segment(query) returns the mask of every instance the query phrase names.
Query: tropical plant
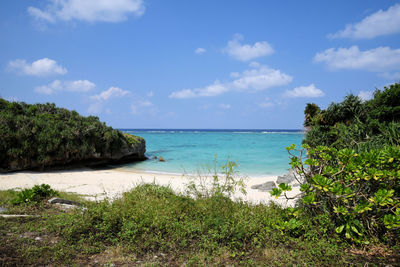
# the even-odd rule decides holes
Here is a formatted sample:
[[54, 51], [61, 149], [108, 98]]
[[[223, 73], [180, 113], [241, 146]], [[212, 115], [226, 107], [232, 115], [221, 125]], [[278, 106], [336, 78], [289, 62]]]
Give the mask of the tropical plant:
[[[369, 237], [378, 238], [387, 242], [398, 243], [400, 234], [400, 147], [388, 147], [378, 150], [374, 150], [358, 153], [352, 149], [339, 149], [322, 146], [311, 148], [304, 144], [302, 149], [296, 149], [295, 144], [287, 148], [291, 156], [291, 165], [298, 175], [298, 179], [301, 183], [301, 189], [302, 193], [301, 204], [314, 215], [327, 213], [336, 226], [335, 231], [346, 238], [358, 243], [367, 243]], [[279, 196], [292, 188], [282, 183], [278, 188], [270, 193], [275, 196]]]
[[22, 203], [29, 204], [36, 204], [45, 199], [49, 197], [56, 196], [58, 196], [58, 192], [54, 190], [47, 184], [43, 184], [39, 185], [36, 185], [31, 188], [29, 188], [25, 189], [20, 192], [18, 192], [16, 196], [11, 202], [15, 205], [24, 204]]
[[333, 103], [329, 105], [327, 109], [320, 111], [318, 106], [314, 104], [307, 104], [305, 111], [305, 118], [304, 125], [308, 127], [308, 131], [303, 142], [315, 148], [319, 145], [331, 146], [338, 149], [345, 148], [351, 148], [360, 151], [366, 151], [370, 149], [382, 148], [387, 145], [400, 145], [400, 137], [399, 133], [400, 125], [400, 83], [395, 83], [381, 90], [376, 90], [372, 99], [367, 101], [363, 101], [357, 96], [350, 94], [340, 103]]

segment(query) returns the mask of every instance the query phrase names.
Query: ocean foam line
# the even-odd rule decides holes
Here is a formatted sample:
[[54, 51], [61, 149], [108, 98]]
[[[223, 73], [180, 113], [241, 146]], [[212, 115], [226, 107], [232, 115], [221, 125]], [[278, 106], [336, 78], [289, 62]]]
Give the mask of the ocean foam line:
[[279, 129], [275, 130], [263, 129], [242, 129], [244, 130], [238, 129], [121, 129], [119, 130], [136, 133], [134, 132], [156, 133], [294, 133], [296, 134], [300, 133], [304, 133], [304, 131], [300, 129]]

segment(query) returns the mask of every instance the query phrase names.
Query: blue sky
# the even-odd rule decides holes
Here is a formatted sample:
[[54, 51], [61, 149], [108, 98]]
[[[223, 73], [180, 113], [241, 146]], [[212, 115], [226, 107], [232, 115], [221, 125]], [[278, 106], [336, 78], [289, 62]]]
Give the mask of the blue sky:
[[0, 5], [0, 96], [6, 99], [30, 103], [53, 102], [59, 106], [75, 110], [84, 115], [95, 115], [112, 127], [125, 128], [167, 128], [298, 129], [302, 128], [305, 103], [314, 102], [324, 108], [332, 102], [341, 101], [346, 94], [353, 93], [367, 100], [373, 90], [400, 80], [400, 1], [377, 0], [339, 1], [245, 1], [129, 0], [21, 0], [17, 1], [2, 1]]

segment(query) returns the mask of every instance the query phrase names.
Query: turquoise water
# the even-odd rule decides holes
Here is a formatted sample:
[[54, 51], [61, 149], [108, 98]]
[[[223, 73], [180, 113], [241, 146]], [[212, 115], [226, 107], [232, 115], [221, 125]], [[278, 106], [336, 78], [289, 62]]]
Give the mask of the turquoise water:
[[[154, 172], [181, 173], [195, 173], [208, 165], [212, 167], [215, 154], [217, 157], [218, 166], [224, 164], [228, 159], [237, 161], [239, 164], [239, 173], [245, 175], [275, 175], [285, 173], [289, 168], [289, 157], [285, 148], [291, 144], [300, 145], [304, 135], [301, 131], [297, 130], [144, 130], [122, 129], [122, 131], [143, 137], [146, 141], [146, 145], [148, 160], [127, 165], [123, 168]], [[158, 157], [162, 156], [167, 162], [161, 162], [154, 160], [154, 156]]]

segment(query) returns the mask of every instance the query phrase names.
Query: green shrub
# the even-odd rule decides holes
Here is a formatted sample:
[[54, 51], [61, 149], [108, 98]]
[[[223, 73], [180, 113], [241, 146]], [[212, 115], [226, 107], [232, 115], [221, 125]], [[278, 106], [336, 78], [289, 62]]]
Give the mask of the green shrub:
[[305, 118], [304, 125], [308, 127], [308, 131], [303, 142], [314, 148], [319, 145], [323, 145], [338, 148], [336, 149], [351, 148], [360, 151], [366, 151], [370, 149], [382, 148], [388, 145], [396, 146], [400, 145], [400, 83], [395, 83], [381, 90], [376, 90], [373, 99], [367, 101], [363, 101], [359, 98], [351, 94], [345, 97], [343, 101], [339, 103], [332, 103], [324, 110], [320, 110], [316, 104], [307, 104], [305, 110]]
[[13, 205], [26, 204], [36, 204], [45, 199], [54, 196], [58, 196], [58, 192], [52, 189], [51, 189], [50, 185], [46, 184], [42, 184], [40, 185], [36, 185], [33, 187], [29, 189], [25, 189], [20, 192], [18, 192], [16, 196], [12, 201]]
[[[306, 158], [304, 150], [300, 150], [300, 156], [292, 152], [296, 149], [294, 145], [287, 148], [291, 156], [291, 167], [297, 171], [302, 181], [301, 188], [302, 193], [302, 204], [314, 214], [327, 214], [334, 223], [336, 232], [348, 239], [358, 243], [366, 243], [372, 237], [390, 243], [399, 243], [400, 229], [400, 147], [387, 147], [383, 149], [358, 153], [351, 149], [338, 149], [321, 146], [314, 148], [304, 145], [303, 148], [308, 149]], [[271, 193], [276, 196], [291, 189], [286, 185], [282, 184]]]

